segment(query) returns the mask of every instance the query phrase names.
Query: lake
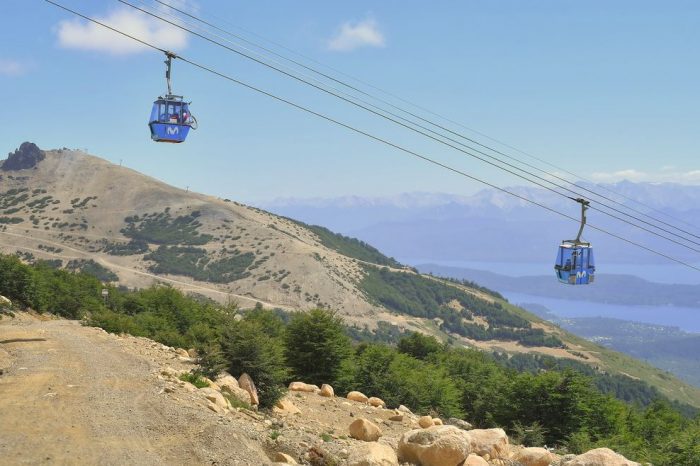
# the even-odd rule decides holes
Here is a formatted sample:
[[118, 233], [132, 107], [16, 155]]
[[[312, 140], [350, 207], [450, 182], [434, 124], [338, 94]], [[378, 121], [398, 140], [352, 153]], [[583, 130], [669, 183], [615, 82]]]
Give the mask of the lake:
[[535, 303], [546, 307], [553, 313], [562, 318], [577, 317], [606, 317], [655, 324], [678, 327], [687, 332], [700, 333], [700, 310], [691, 308], [668, 306], [613, 305], [542, 297], [518, 293], [502, 293], [512, 304]]

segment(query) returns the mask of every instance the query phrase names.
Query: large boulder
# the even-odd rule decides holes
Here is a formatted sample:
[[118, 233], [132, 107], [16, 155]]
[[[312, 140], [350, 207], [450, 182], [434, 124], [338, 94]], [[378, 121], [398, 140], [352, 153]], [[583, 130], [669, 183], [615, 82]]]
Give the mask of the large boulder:
[[381, 429], [375, 424], [368, 420], [363, 418], [359, 418], [352, 422], [349, 427], [349, 432], [351, 437], [360, 440], [371, 442], [377, 441], [382, 435]]
[[250, 403], [253, 407], [259, 405], [259, 399], [256, 387], [251, 377], [247, 373], [243, 373], [238, 380], [239, 387], [249, 393]]
[[393, 448], [385, 444], [374, 442], [357, 444], [348, 451], [347, 466], [397, 466], [399, 465], [397, 456]]
[[489, 464], [485, 459], [480, 456], [473, 454], [469, 454], [466, 460], [465, 461], [461, 466], [489, 466]]
[[347, 399], [353, 401], [355, 401], [363, 403], [367, 403], [369, 399], [367, 396], [362, 393], [358, 391], [352, 391], [347, 394]]
[[417, 429], [406, 432], [401, 436], [398, 446], [398, 457], [401, 462], [407, 462], [423, 466], [457, 466], [464, 462], [470, 452], [470, 444], [471, 440], [468, 433], [454, 426], [435, 426], [424, 429]]
[[297, 381], [298, 382], [291, 382], [288, 388], [289, 391], [295, 391], [313, 393], [317, 392], [320, 388], [318, 386]]
[[12, 304], [11, 300], [5, 297], [0, 295], [0, 306], [6, 307], [10, 307]]
[[34, 143], [29, 142], [25, 142], [13, 153], [8, 154], [8, 158], [3, 162], [0, 168], [4, 171], [10, 171], [34, 168], [40, 161], [44, 160], [46, 156], [44, 152], [37, 147]]
[[492, 429], [475, 429], [468, 431], [469, 437], [471, 440], [471, 452], [483, 457], [487, 455], [492, 459], [501, 458], [507, 458], [509, 453], [509, 443], [508, 438], [504, 430], [499, 428]]
[[227, 390], [232, 391], [235, 389], [239, 389], [240, 387], [237, 380], [233, 376], [226, 372], [223, 372], [217, 376], [215, 380], [216, 384], [223, 390]]
[[221, 391], [230, 394], [233, 398], [247, 405], [251, 404], [251, 399], [250, 394], [239, 386], [238, 381], [234, 377], [223, 371], [215, 380], [216, 385], [218, 385]]
[[511, 458], [511, 460], [518, 462], [523, 466], [548, 466], [559, 459], [558, 455], [551, 452], [544, 448], [536, 447], [529, 447], [517, 450]]
[[562, 466], [640, 466], [640, 464], [629, 460], [622, 456], [607, 448], [598, 448], [577, 456], [570, 460], [562, 462]]

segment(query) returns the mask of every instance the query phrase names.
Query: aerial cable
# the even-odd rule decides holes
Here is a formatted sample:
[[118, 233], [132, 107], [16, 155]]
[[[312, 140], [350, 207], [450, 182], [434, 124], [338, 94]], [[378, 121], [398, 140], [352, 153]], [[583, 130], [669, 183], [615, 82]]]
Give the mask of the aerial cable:
[[[296, 65], [362, 94], [429, 124], [526, 166], [532, 168], [608, 201], [612, 202], [655, 221], [700, 239], [700, 235], [691, 232], [654, 217], [643, 211], [636, 209], [584, 186], [579, 185], [572, 181], [521, 160], [427, 119], [378, 97], [364, 91], [343, 81], [269, 49], [238, 35], [226, 30], [161, 0], [153, 0], [154, 2], [167, 7], [201, 23], [245, 42]], [[660, 210], [640, 202], [630, 197], [600, 185], [578, 175], [488, 136], [428, 110], [370, 84], [331, 68], [335, 71], [402, 101], [433, 115], [469, 130], [529, 157], [605, 190], [641, 205], [651, 210], [659, 212], [693, 227], [697, 227], [681, 219], [676, 218]], [[684, 238], [657, 226], [644, 221], [628, 214], [624, 214], [679, 237]], [[278, 44], [274, 44], [293, 53], [298, 54], [292, 50]], [[321, 65], [326, 66], [321, 63], [308, 57], [303, 57]], [[466, 145], [472, 150], [477, 150], [472, 147]], [[388, 112], [396, 117], [401, 118], [397, 115]], [[364, 101], [360, 100], [365, 103], [377, 107]], [[240, 44], [235, 44], [243, 48]]]
[[[579, 219], [507, 189], [501, 187], [414, 151], [383, 138], [335, 119], [331, 117], [257, 87], [182, 56], [178, 54], [177, 59], [229, 81], [315, 116], [393, 148], [437, 166], [512, 196], [578, 223]], [[642, 249], [697, 271], [700, 271], [700, 267], [676, 258], [594, 225], [587, 224], [588, 227]], [[100, 21], [87, 16], [51, 0], [43, 0], [49, 3], [84, 19], [99, 25], [138, 42], [160, 52], [166, 53], [167, 51], [159, 47], [106, 24]]]
[[[477, 156], [472, 153], [441, 140], [440, 137], [468, 148], [491, 159], [495, 160], [507, 166], [574, 194], [580, 197], [580, 193], [523, 169], [484, 152], [462, 143], [402, 117], [384, 109], [380, 109], [372, 104], [359, 100], [370, 106], [379, 109], [375, 110], [354, 101], [352, 97], [345, 97], [325, 88], [321, 85], [314, 84], [292, 73], [226, 45], [213, 39], [137, 6], [125, 0], [116, 0], [146, 14], [154, 17], [166, 23], [179, 28], [205, 40], [281, 73], [296, 80], [358, 107], [447, 146], [534, 184], [564, 197], [570, 197], [551, 188]], [[681, 239], [699, 246], [700, 243], [659, 226], [604, 203], [598, 202], [604, 207]], [[696, 252], [700, 251], [647, 228], [625, 220], [598, 208], [591, 208], [606, 215], [628, 224], [659, 237], [688, 248]], [[436, 135], [437, 137], [432, 136], [409, 125], [413, 125]], [[403, 123], [380, 112], [384, 112], [409, 123]], [[700, 236], [688, 233], [693, 236], [700, 240]], [[549, 175], [558, 178], [557, 176], [544, 172]], [[565, 179], [567, 183], [577, 186]], [[503, 154], [507, 157], [513, 159], [509, 155]]]

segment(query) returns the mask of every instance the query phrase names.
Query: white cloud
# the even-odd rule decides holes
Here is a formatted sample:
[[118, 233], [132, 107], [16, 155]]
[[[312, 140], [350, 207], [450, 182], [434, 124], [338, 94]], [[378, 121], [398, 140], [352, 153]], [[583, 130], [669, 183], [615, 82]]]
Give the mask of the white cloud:
[[383, 33], [380, 31], [378, 23], [372, 18], [368, 18], [362, 21], [354, 23], [350, 22], [346, 22], [341, 25], [334, 37], [329, 40], [327, 44], [328, 49], [334, 51], [351, 51], [363, 47], [385, 47], [385, 39]]
[[635, 182], [672, 182], [684, 184], [700, 184], [700, 170], [679, 171], [670, 165], [662, 168], [658, 171], [649, 173], [634, 169], [628, 169], [610, 172], [597, 172], [592, 174], [591, 177], [594, 181], [608, 183], [616, 182], [624, 180]]
[[[61, 47], [83, 50], [101, 51], [116, 55], [125, 55], [142, 52], [149, 49], [144, 45], [95, 23], [75, 19], [60, 22], [57, 29], [58, 42]], [[117, 9], [106, 15], [95, 19], [126, 33], [164, 49], [177, 50], [187, 45], [187, 32], [133, 9]]]
[[4, 59], [0, 58], [0, 76], [6, 76], [13, 77], [20, 76], [24, 74], [30, 69], [30, 65], [26, 63], [15, 60], [9, 59]]

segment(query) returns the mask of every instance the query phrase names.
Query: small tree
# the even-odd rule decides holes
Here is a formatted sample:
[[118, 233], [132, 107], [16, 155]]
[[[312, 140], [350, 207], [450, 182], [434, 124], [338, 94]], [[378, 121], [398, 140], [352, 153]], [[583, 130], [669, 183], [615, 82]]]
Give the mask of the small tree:
[[221, 342], [221, 355], [226, 362], [229, 372], [237, 377], [246, 372], [255, 382], [258, 392], [261, 407], [266, 408], [272, 407], [284, 393], [283, 384], [288, 374], [284, 364], [283, 348], [280, 340], [267, 335], [259, 322], [251, 320], [244, 320], [229, 325], [223, 332]]
[[285, 355], [288, 366], [292, 369], [294, 377], [316, 384], [329, 383], [334, 383], [338, 377], [341, 364], [351, 353], [350, 339], [345, 334], [343, 320], [332, 311], [323, 309], [316, 309], [308, 312], [301, 312], [294, 314], [285, 332]]
[[401, 338], [397, 347], [398, 351], [421, 360], [425, 360], [430, 355], [438, 352], [442, 349], [442, 345], [435, 337], [424, 335], [418, 332], [413, 332], [408, 336]]

